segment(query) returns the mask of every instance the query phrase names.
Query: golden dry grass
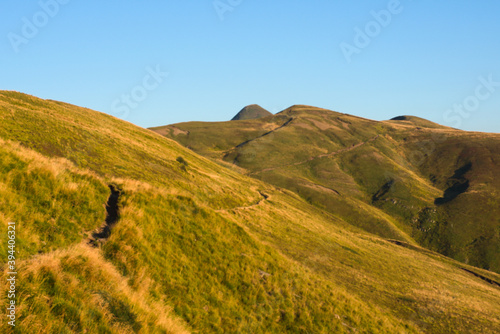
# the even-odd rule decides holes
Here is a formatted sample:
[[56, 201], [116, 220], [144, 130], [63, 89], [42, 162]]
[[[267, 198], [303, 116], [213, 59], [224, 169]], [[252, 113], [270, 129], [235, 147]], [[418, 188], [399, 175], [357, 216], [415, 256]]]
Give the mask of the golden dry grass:
[[[0, 215], [1, 221], [16, 220], [22, 229], [18, 235], [19, 256], [18, 321], [20, 333], [186, 333], [294, 333], [462, 333], [493, 332], [500, 326], [500, 289], [460, 269], [462, 264], [409, 243], [408, 247], [399, 246], [357, 228], [333, 214], [312, 205], [293, 193], [245, 176], [202, 157], [161, 136], [90, 110], [3, 91], [0, 95], [0, 117], [5, 126], [0, 131], [3, 140], [0, 152]], [[120, 219], [108, 239], [97, 249], [84, 244], [88, 234], [104, 222], [104, 205], [109, 195], [107, 183], [121, 187]], [[58, 137], [45, 133], [32, 134], [41, 122]], [[1, 287], [5, 291], [5, 265], [2, 261]], [[492, 279], [500, 281], [498, 274], [480, 272]], [[85, 137], [84, 146], [67, 146]], [[370, 208], [381, 220], [384, 213], [375, 208]], [[0, 329], [7, 333], [7, 325], [2, 321]], [[0, 248], [4, 260], [6, 249]], [[2, 293], [0, 303], [6, 303]]]

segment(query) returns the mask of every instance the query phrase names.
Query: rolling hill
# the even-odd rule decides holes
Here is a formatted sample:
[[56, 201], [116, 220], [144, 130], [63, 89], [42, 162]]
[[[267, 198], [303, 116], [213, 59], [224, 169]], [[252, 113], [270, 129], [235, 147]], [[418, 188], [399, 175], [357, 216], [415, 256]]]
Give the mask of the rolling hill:
[[230, 120], [234, 121], [237, 120], [241, 120], [256, 119], [268, 116], [272, 116], [272, 114], [268, 111], [258, 105], [254, 104], [245, 107], [239, 112]]
[[[390, 239], [369, 233], [330, 210], [322, 209], [290, 191], [242, 174], [240, 168], [206, 158], [165, 137], [96, 111], [14, 92], [0, 91], [0, 219], [5, 236], [8, 222], [16, 222], [16, 333], [368, 333], [495, 333], [500, 326], [500, 275], [459, 262], [421, 247], [395, 225], [402, 213], [389, 211], [383, 204], [367, 204], [365, 189], [346, 204], [359, 203], [360, 212], [370, 212], [383, 218]], [[232, 161], [258, 162], [259, 152], [251, 160], [240, 152], [273, 133], [278, 143], [288, 140], [278, 134], [297, 122], [296, 110], [269, 118], [229, 123], [250, 125], [243, 133], [248, 135], [249, 143], [225, 153], [214, 144], [204, 149]], [[478, 181], [468, 176], [477, 164], [470, 154], [471, 167], [454, 172], [453, 162], [441, 164], [452, 173], [436, 175], [436, 186], [462, 189], [466, 178], [471, 189]], [[448, 197], [421, 177], [411, 194], [422, 194], [422, 202], [432, 206], [425, 194]], [[7, 304], [7, 244], [3, 242], [0, 248], [2, 270], [0, 303]], [[359, 136], [372, 145], [378, 144], [379, 130], [360, 129]], [[359, 175], [352, 175], [337, 192], [355, 191]], [[163, 130], [181, 135], [186, 131], [193, 135], [199, 131], [176, 126]], [[346, 133], [344, 145], [335, 149], [355, 151]], [[405, 183], [397, 178], [394, 194], [406, 191]], [[383, 123], [381, 129], [406, 128], [410, 125]], [[376, 196], [376, 202], [384, 203], [392, 187]], [[394, 171], [401, 178], [416, 172], [408, 166], [404, 171]], [[15, 332], [5, 321], [1, 321], [0, 332]], [[302, 154], [298, 148], [289, 143], [291, 156]], [[436, 171], [423, 162], [420, 173]], [[221, 130], [231, 134], [231, 127], [221, 122]], [[439, 207], [450, 206], [460, 195]], [[225, 138], [228, 144], [239, 138]], [[408, 146], [415, 142], [407, 135]], [[207, 125], [194, 123], [200, 130]], [[272, 161], [279, 164], [281, 156]]]
[[210, 123], [190, 122], [152, 129], [205, 156], [241, 167], [247, 174], [264, 181], [293, 191], [309, 202], [347, 222], [379, 236], [418, 244], [466, 263], [500, 273], [500, 181], [494, 175], [500, 175], [500, 135], [456, 130], [413, 116], [400, 116], [388, 121], [378, 122], [319, 108], [298, 105], [287, 109], [272, 117], [238, 122], [218, 122]]

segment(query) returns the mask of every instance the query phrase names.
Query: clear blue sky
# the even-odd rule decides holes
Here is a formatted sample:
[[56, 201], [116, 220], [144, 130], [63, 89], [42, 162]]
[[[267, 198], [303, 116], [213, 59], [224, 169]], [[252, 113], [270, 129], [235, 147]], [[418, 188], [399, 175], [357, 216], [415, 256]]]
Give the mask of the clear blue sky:
[[[243, 0], [87, 1], [65, 0], [55, 8], [56, 0], [26, 1], [9, 1], [0, 2], [0, 89], [19, 91], [45, 98], [63, 101], [108, 113], [144, 127], [194, 120], [217, 121], [230, 119], [245, 105], [256, 103], [275, 113], [294, 104], [307, 104], [378, 120], [388, 119], [398, 115], [416, 115], [443, 124], [469, 130], [500, 132], [500, 1], [492, 0], [475, 2], [463, 0], [440, 2], [429, 0], [376, 1], [290, 0]], [[169, 75], [155, 78], [147, 74], [157, 68]], [[372, 13], [385, 10], [377, 22]], [[359, 31], [368, 31], [370, 36], [359, 37]]]

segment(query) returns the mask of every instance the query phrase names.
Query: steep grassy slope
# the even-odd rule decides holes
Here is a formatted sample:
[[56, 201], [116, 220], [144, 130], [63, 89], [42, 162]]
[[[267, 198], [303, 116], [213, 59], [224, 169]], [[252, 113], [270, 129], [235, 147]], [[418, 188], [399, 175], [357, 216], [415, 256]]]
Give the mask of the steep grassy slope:
[[[152, 129], [202, 154], [243, 167], [251, 176], [296, 192], [309, 202], [330, 212], [353, 225], [383, 237], [397, 239], [411, 243], [415, 240], [426, 247], [479, 267], [500, 272], [500, 222], [497, 218], [500, 214], [500, 183], [492, 176], [500, 174], [500, 135], [462, 132], [412, 116], [401, 116], [385, 122], [377, 122], [318, 108], [303, 106], [293, 106], [272, 117], [252, 121], [240, 122], [206, 123], [193, 122]], [[466, 165], [469, 169], [461, 175], [454, 174]]]
[[[133, 290], [127, 285], [128, 278], [120, 274], [115, 266], [103, 258], [101, 252], [86, 243], [90, 232], [100, 227], [105, 218], [104, 204], [109, 194], [104, 180], [89, 171], [76, 168], [67, 160], [60, 158], [47, 158], [16, 143], [0, 139], [0, 212], [2, 231], [7, 235], [7, 222], [16, 222], [16, 261], [18, 277], [16, 289], [17, 313], [16, 333], [66, 333], [87, 331], [91, 333], [122, 333], [141, 328], [145, 332], [187, 333], [183, 324], [164, 304], [155, 300], [144, 285]], [[8, 247], [4, 238], [0, 248], [2, 260], [2, 277], [0, 301], [5, 306], [7, 298], [6, 263]], [[0, 328], [2, 333], [13, 332], [6, 321], [1, 321]]]
[[[2, 230], [6, 231], [7, 221], [16, 221], [19, 228], [17, 243], [18, 251], [17, 331], [33, 333], [178, 333], [191, 332], [214, 333], [347, 333], [494, 332], [500, 325], [500, 289], [493, 282], [500, 282], [500, 276], [467, 266], [407, 243], [395, 243], [373, 236], [310, 204], [294, 194], [232, 171], [197, 155], [172, 141], [127, 123], [90, 110], [10, 92], [0, 92], [0, 175], [2, 195], [0, 205]], [[109, 238], [93, 248], [88, 242], [92, 233], [104, 223], [110, 183], [122, 190], [119, 200], [120, 217]], [[6, 291], [6, 264], [2, 259], [1, 291]], [[0, 330], [7, 333], [11, 330], [5, 322], [0, 322]], [[6, 260], [6, 248], [2, 243], [0, 257]], [[6, 295], [2, 293], [0, 301], [5, 306]]]

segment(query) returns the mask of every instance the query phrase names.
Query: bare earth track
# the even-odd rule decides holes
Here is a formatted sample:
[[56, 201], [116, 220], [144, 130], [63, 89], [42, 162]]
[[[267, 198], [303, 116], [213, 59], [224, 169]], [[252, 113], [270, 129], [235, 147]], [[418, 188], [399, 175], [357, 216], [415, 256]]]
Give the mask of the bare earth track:
[[235, 210], [248, 209], [261, 205], [262, 203], [270, 198], [270, 195], [268, 195], [260, 191], [258, 191], [258, 192], [261, 197], [256, 203], [247, 206], [233, 207], [235, 208], [225, 209], [214, 210], [217, 212], [227, 212]]
[[111, 184], [107, 186], [111, 189], [111, 194], [108, 199], [106, 206], [106, 217], [105, 222], [101, 228], [94, 232], [88, 240], [88, 244], [94, 246], [92, 247], [97, 247], [99, 243], [104, 241], [110, 237], [112, 227], [116, 224], [119, 218], [119, 208], [118, 204], [121, 193], [120, 189], [114, 185]]

